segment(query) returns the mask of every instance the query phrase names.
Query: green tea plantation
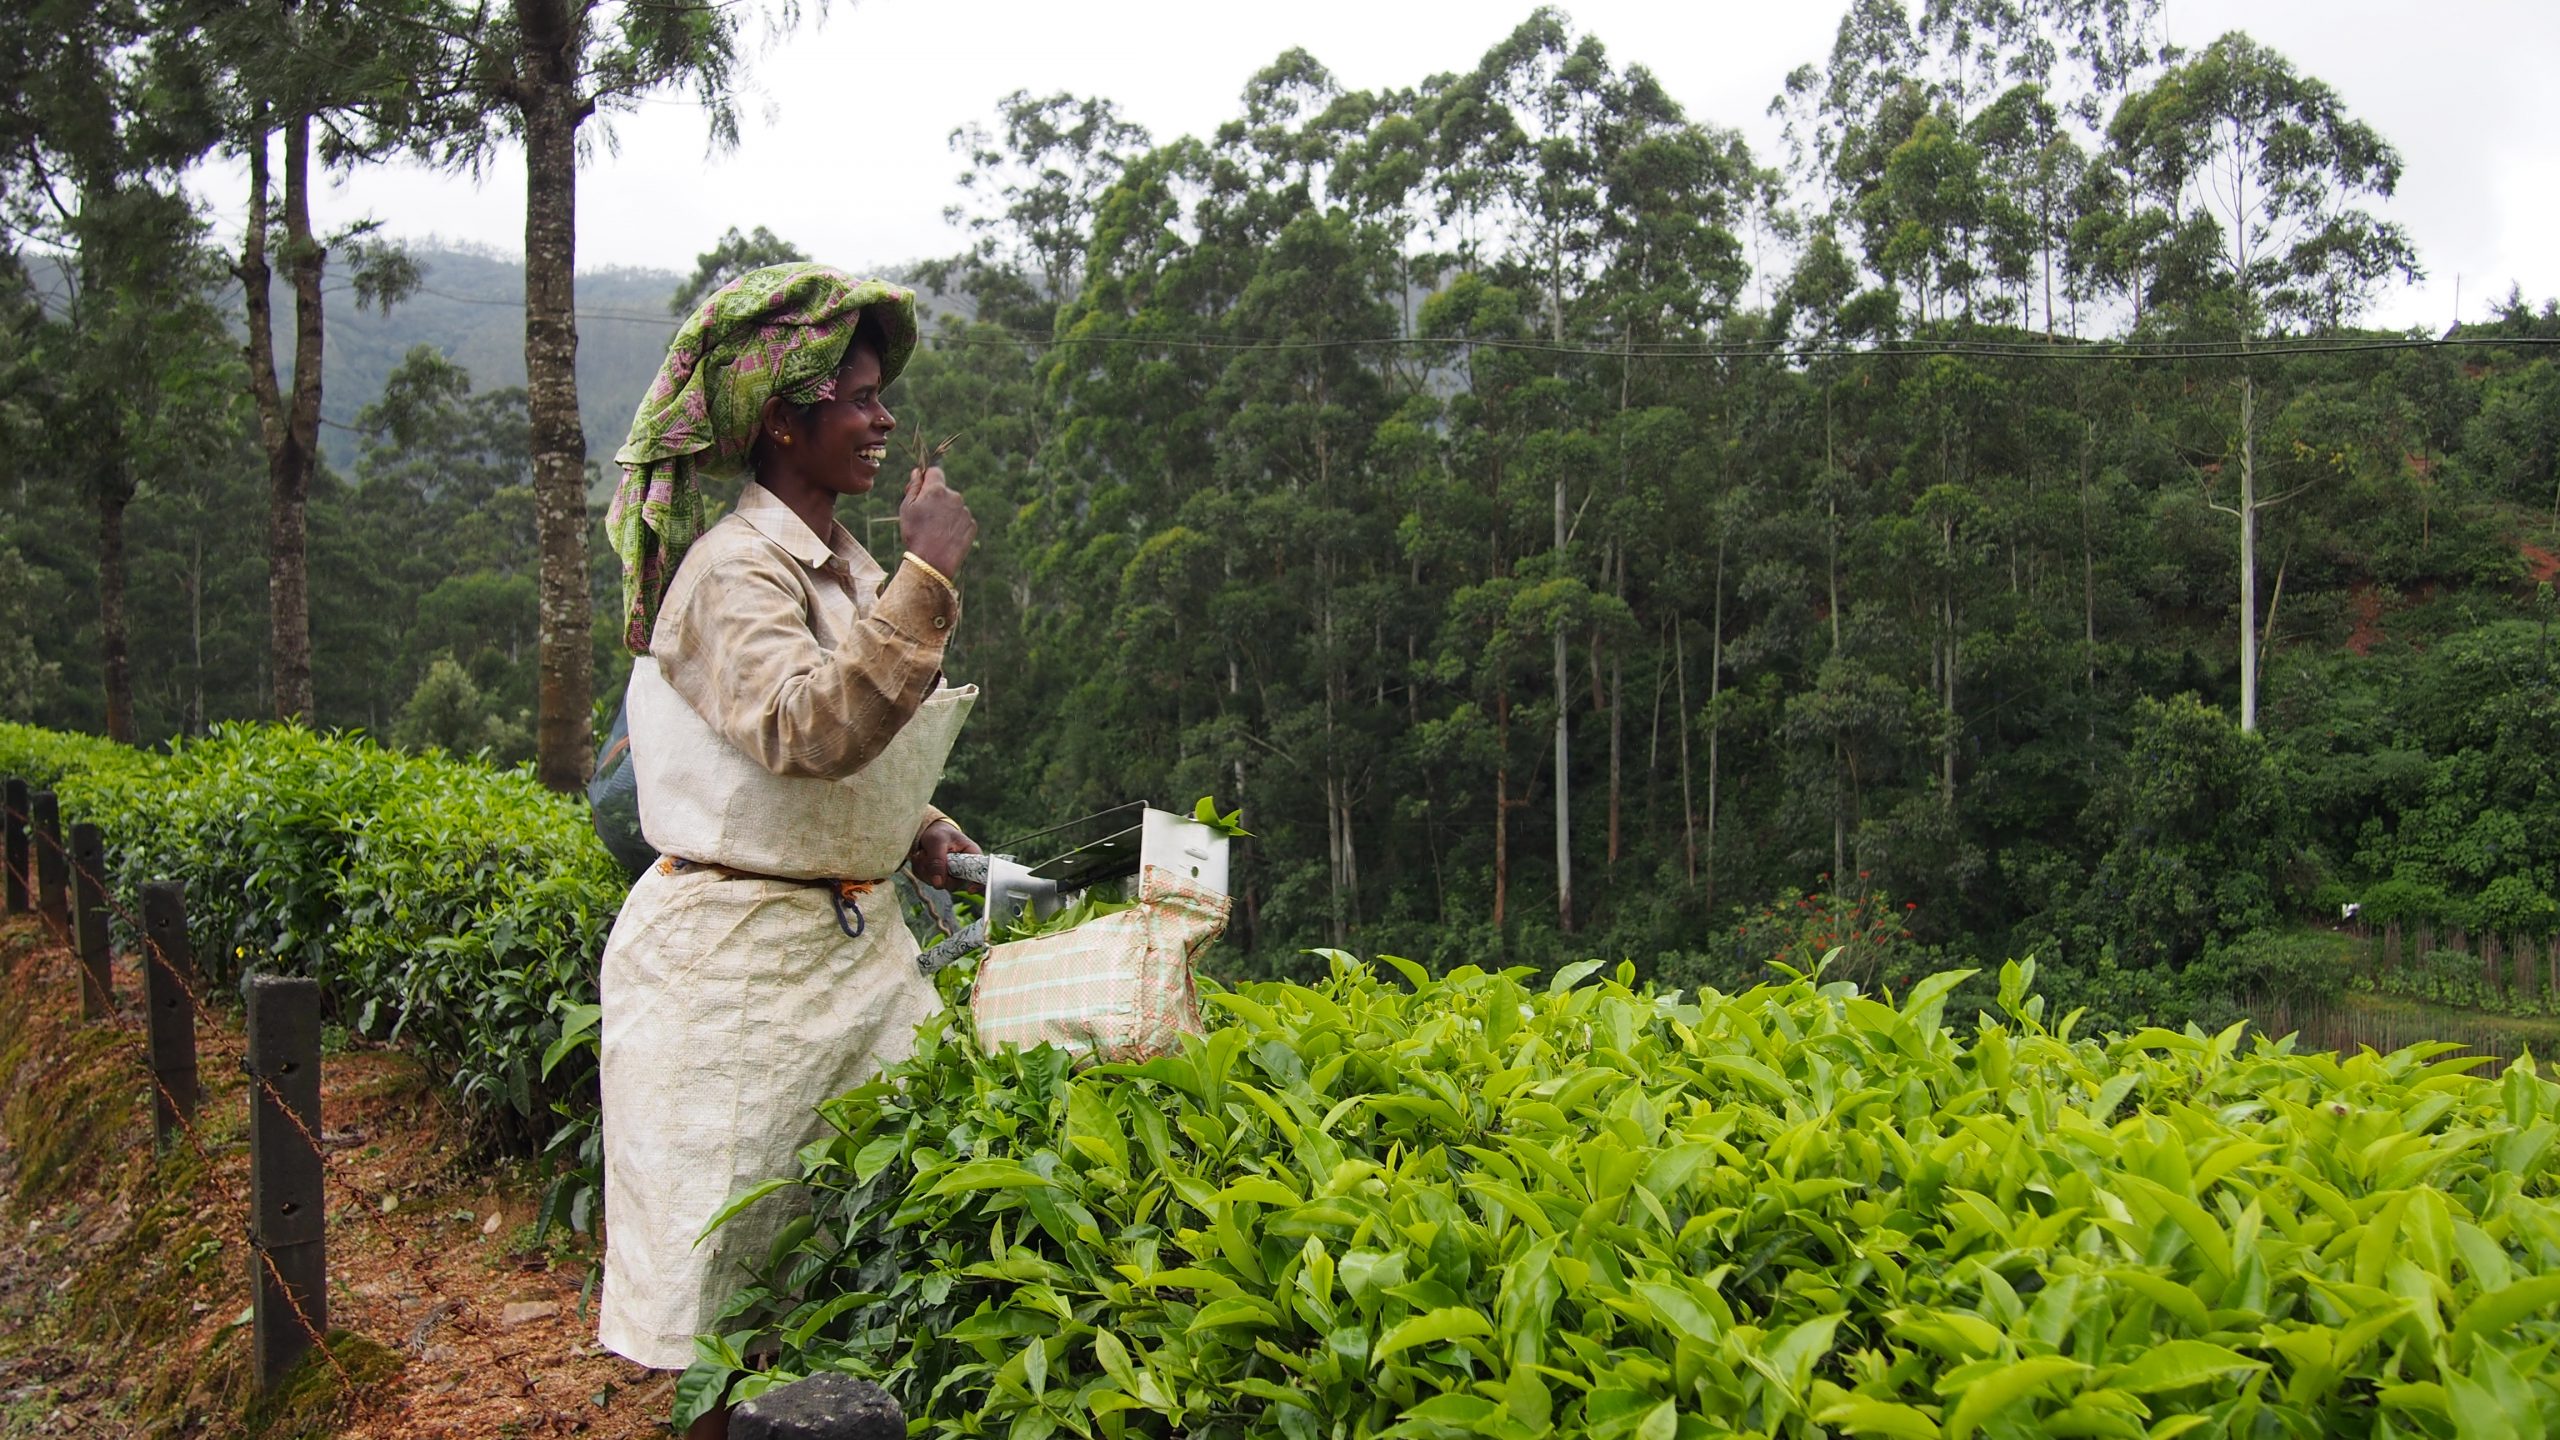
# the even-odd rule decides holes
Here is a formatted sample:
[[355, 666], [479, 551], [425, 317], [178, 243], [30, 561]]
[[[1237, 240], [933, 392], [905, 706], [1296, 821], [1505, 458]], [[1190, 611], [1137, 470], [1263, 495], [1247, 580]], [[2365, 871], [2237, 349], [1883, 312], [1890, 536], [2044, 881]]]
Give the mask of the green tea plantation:
[[907, 1065], [829, 1105], [837, 1136], [804, 1150], [800, 1180], [812, 1201], [687, 1379], [688, 1412], [752, 1355], [774, 1357], [739, 1393], [822, 1368], [879, 1378], [926, 1422], [957, 1435], [1193, 1436], [1685, 1440], [1708, 1436], [2542, 1436], [2560, 1425], [2560, 1204], [2554, 1201], [2560, 1091], [2527, 1061], [2489, 1080], [2424, 1048], [2344, 1060], [2226, 1031], [2083, 1038], [2044, 1016], [2029, 964], [2003, 969], [1996, 1016], [1945, 1022], [1960, 972], [1927, 978], [1895, 1003], [1806, 978], [1733, 996], [1650, 993], [1582, 964], [1534, 987], [1522, 973], [1378, 971], [1336, 954], [1328, 981], [1213, 992], [1214, 1031], [1177, 1058], [1075, 1071], [1052, 1051], [984, 1057], [957, 1010]]

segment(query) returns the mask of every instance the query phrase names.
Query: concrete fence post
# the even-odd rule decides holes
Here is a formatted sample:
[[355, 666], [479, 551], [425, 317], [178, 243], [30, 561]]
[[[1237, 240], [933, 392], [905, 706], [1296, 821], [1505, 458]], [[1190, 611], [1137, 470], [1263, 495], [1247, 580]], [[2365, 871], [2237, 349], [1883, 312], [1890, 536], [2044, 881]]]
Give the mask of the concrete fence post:
[[114, 1013], [112, 958], [107, 922], [104, 883], [105, 860], [101, 832], [94, 823], [78, 822], [70, 827], [70, 848], [74, 935], [82, 972], [82, 1010], [84, 1021], [109, 1019]]
[[33, 831], [32, 842], [36, 888], [35, 900], [38, 911], [56, 940], [68, 939], [67, 857], [63, 847], [57, 794], [50, 790], [34, 792], [30, 800]]
[[166, 1147], [181, 1128], [191, 1124], [200, 1100], [195, 1024], [194, 973], [182, 885], [172, 882], [156, 882], [143, 886], [142, 903], [146, 937], [144, 988], [148, 1024], [149, 1056], [155, 1079], [155, 1131], [159, 1143]]
[[27, 913], [31, 907], [30, 844], [30, 791], [25, 779], [11, 776], [0, 789], [0, 834], [6, 841], [0, 852], [5, 854], [5, 912], [12, 915]]
[[325, 1270], [325, 1210], [320, 1133], [320, 993], [316, 980], [256, 974], [244, 980], [251, 1110], [251, 1252], [254, 1334], [260, 1385], [272, 1389], [328, 1330]]

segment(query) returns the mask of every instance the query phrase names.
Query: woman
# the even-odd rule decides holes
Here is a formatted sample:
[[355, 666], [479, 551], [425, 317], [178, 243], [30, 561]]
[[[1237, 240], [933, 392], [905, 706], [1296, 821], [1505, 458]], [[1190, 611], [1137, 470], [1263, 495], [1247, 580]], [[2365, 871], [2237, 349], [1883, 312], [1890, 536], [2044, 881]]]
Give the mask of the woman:
[[[915, 1027], [939, 1009], [886, 878], [903, 861], [924, 883], [947, 886], [949, 856], [978, 848], [927, 802], [975, 690], [942, 684], [940, 662], [959, 615], [958, 575], [976, 524], [937, 467], [910, 473], [898, 517], [906, 554], [889, 577], [832, 516], [836, 498], [869, 492], [883, 467], [895, 421], [879, 398], [914, 348], [916, 329], [911, 292], [813, 264], [754, 270], [712, 295], [680, 331], [617, 459], [626, 472], [607, 521], [623, 566], [630, 650], [629, 726], [644, 835], [663, 854], [626, 899], [603, 958], [601, 1046], [607, 1247], [598, 1337], [607, 1348], [652, 1368], [681, 1369], [791, 1213], [789, 1192], [766, 1199], [697, 1245], [704, 1226], [736, 1191], [794, 1172], [794, 1153], [823, 1130], [813, 1107], [911, 1052]], [[706, 531], [702, 481], [745, 477], [736, 511]], [[690, 1433], [724, 1434], [726, 1416], [715, 1411]]]

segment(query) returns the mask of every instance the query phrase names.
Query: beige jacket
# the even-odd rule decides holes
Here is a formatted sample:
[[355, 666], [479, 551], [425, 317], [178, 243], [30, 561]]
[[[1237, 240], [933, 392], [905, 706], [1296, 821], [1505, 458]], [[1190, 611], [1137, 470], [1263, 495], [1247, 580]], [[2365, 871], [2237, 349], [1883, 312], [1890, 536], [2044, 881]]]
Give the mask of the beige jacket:
[[[648, 656], [635, 667], [632, 716], [634, 757], [644, 772], [640, 788], [644, 832], [666, 854], [754, 869], [772, 858], [713, 853], [721, 844], [702, 839], [704, 806], [735, 805], [736, 800], [688, 793], [714, 777], [650, 763], [685, 753], [685, 744], [670, 745], [668, 706], [650, 702], [669, 690], [687, 706], [726, 745], [781, 781], [779, 791], [819, 789], [790, 781], [844, 781], [877, 760], [939, 686], [943, 655], [961, 611], [950, 586], [912, 563], [890, 578], [839, 523], [823, 541], [770, 491], [750, 482], [734, 511], [689, 548], [664, 600]], [[914, 824], [919, 831], [943, 816], [928, 804]], [[765, 873], [798, 874], [805, 865], [784, 865]]]

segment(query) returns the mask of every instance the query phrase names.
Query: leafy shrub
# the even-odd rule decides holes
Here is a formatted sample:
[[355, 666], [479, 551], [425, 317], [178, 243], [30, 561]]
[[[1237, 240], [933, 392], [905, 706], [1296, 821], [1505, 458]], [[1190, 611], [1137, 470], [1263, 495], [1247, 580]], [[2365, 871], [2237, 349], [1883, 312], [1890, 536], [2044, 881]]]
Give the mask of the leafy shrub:
[[2242, 731], [2191, 693], [2163, 702], [2139, 698], [2128, 753], [2084, 811], [2081, 824], [2091, 833], [2112, 838], [2109, 848], [2097, 859], [2079, 906], [2082, 921], [2130, 964], [2184, 966], [2215, 940], [2273, 924], [2279, 919], [2299, 850], [2288, 839], [2298, 828], [2293, 799], [2281, 762], [2260, 735]]
[[1776, 966], [1810, 974], [1819, 967], [1826, 976], [1874, 988], [1907, 985], [1914, 976], [1938, 968], [1933, 954], [1915, 941], [1908, 926], [1915, 904], [1895, 902], [1862, 872], [1855, 890], [1786, 891], [1755, 910], [1745, 910], [1713, 951], [1666, 955], [1657, 962], [1655, 979], [1663, 984], [1695, 989], [1743, 989], [1773, 977]]
[[96, 736], [49, 730], [21, 724], [0, 722], [0, 775], [16, 776], [27, 781], [31, 790], [55, 789], [64, 775], [114, 767], [147, 766], [155, 762], [153, 756]]
[[[130, 898], [149, 880], [184, 884], [197, 965], [210, 991], [253, 971], [306, 975], [321, 981], [330, 1010], [349, 1030], [377, 1039], [400, 1039], [444, 1072], [493, 1139], [523, 1148], [549, 1135], [556, 1151], [593, 1157], [594, 1055], [577, 1022], [592, 1018], [597, 960], [626, 885], [593, 835], [580, 800], [547, 793], [526, 773], [386, 749], [360, 737], [321, 735], [297, 726], [235, 725], [157, 756], [91, 738], [0, 725], [0, 772], [45, 777], [60, 789], [64, 814], [100, 824], [116, 894]], [[592, 1187], [574, 1184], [556, 1197], [584, 1224]]]
[[2560, 902], [2523, 876], [2509, 875], [2490, 881], [2469, 906], [2473, 930], [2547, 937], [2560, 923]]
[[2396, 877], [2367, 888], [2361, 902], [2361, 916], [2372, 925], [2395, 923], [2442, 923], [2451, 919], [2455, 911], [2454, 903], [2442, 889], [2414, 880]]
[[2477, 1435], [2560, 1421], [2560, 1203], [2554, 1203], [2560, 1091], [2525, 1064], [2488, 1083], [2420, 1049], [2345, 1060], [2226, 1032], [2148, 1030], [2101, 1044], [2045, 1023], [2028, 964], [2003, 969], [1999, 1009], [1963, 1039], [1940, 1022], [1958, 971], [1928, 978], [1896, 1010], [1841, 984], [1793, 983], [1732, 996], [1642, 992], [1571, 966], [1540, 990], [1469, 966], [1436, 979], [1398, 960], [1410, 991], [1337, 954], [1329, 980], [1211, 991], [1220, 1026], [1175, 1057], [1077, 1072], [1054, 1050], [982, 1055], [960, 1011], [925, 1029], [915, 1058], [823, 1107], [838, 1135], [802, 1152], [812, 1215], [793, 1224], [679, 1391], [698, 1407], [758, 1344], [779, 1352], [740, 1392], [826, 1368], [879, 1378], [937, 1433], [958, 1435], [1540, 1437], [2169, 1435]]
[[500, 764], [521, 763], [534, 755], [531, 734], [523, 719], [509, 720], [492, 709], [490, 701], [468, 671], [447, 654], [438, 654], [399, 712], [393, 738], [404, 747], [417, 750], [436, 748], [457, 756], [483, 754]]
[[2560, 995], [2546, 989], [2536, 992], [2508, 988], [2490, 974], [2487, 965], [2478, 955], [2434, 948], [2397, 967], [2379, 968], [2359, 980], [2357, 988], [2417, 1000], [2431, 1005], [2490, 1013], [2524, 1016], [2560, 1014]]
[[2228, 994], [2246, 1002], [2340, 994], [2348, 988], [2356, 969], [2350, 939], [2324, 930], [2260, 930], [2211, 947], [2204, 958], [2190, 967], [2189, 982], [2198, 992]]

